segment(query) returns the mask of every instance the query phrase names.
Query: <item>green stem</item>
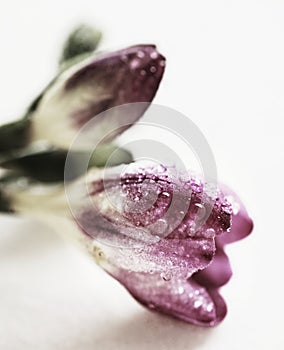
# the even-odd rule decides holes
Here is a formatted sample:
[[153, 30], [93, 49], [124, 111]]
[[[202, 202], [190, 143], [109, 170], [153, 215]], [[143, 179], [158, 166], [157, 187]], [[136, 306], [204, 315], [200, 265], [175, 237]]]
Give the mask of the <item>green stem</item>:
[[18, 121], [7, 124], [0, 127], [0, 153], [9, 153], [12, 151], [17, 150], [24, 147], [29, 143], [31, 127], [31, 122], [29, 118], [25, 118]]

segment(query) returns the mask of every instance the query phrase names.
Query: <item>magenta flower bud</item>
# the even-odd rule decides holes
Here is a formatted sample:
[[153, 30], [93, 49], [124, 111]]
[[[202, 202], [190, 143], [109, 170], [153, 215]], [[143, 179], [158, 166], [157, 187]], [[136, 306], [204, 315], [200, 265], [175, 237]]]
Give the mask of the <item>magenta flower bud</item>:
[[96, 260], [105, 270], [115, 278], [142, 304], [149, 308], [181, 319], [197, 325], [208, 326], [215, 326], [225, 317], [227, 309], [225, 302], [219, 293], [219, 288], [227, 282], [232, 274], [228, 258], [224, 251], [224, 245], [247, 236], [252, 231], [252, 222], [236, 195], [227, 190], [218, 190], [216, 199], [207, 193], [205, 185], [192, 178], [186, 180], [178, 174], [171, 175], [166, 169], [162, 172], [154, 166], [121, 175], [115, 174], [108, 175], [102, 180], [96, 172], [94, 180], [90, 175], [88, 182], [88, 188], [92, 204], [81, 205], [74, 210], [77, 224], [88, 239], [93, 240]]
[[121, 283], [137, 301], [148, 308], [200, 326], [215, 326], [225, 317], [227, 310], [226, 304], [219, 292], [219, 288], [228, 282], [232, 274], [229, 260], [224, 250], [225, 245], [243, 238], [250, 234], [253, 225], [242, 203], [234, 193], [224, 187], [215, 191], [211, 190], [209, 184], [205, 184], [193, 176], [181, 174], [163, 166], [139, 166], [138, 162], [127, 166], [128, 170], [121, 174], [122, 167], [110, 168], [106, 171], [95, 169], [90, 170], [88, 175], [66, 186], [40, 186], [40, 191], [33, 187], [21, 190], [16, 183], [6, 187], [2, 195], [5, 200], [5, 209], [42, 219], [70, 238], [74, 238], [84, 246], [102, 268]]
[[[51, 144], [65, 149], [69, 147], [75, 136], [81, 127], [104, 111], [116, 106], [136, 102], [152, 102], [160, 83], [165, 67], [165, 58], [159, 53], [154, 45], [138, 45], [110, 53], [104, 53], [88, 58], [63, 72], [45, 93], [39, 102], [31, 116], [32, 120], [32, 141], [45, 140]], [[107, 135], [109, 131], [118, 130], [104, 141], [108, 142], [138, 120], [145, 111], [147, 104], [141, 104], [142, 108], [128, 116], [122, 116], [118, 114], [107, 114], [108, 118], [101, 118], [98, 123], [92, 123], [92, 136], [89, 144], [91, 148], [101, 141], [102, 135]]]

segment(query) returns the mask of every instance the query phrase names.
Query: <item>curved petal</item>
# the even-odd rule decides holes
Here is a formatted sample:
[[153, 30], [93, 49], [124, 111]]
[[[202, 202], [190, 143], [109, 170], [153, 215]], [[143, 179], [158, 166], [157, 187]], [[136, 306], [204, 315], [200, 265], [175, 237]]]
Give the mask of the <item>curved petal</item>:
[[112, 275], [120, 282], [121, 282], [137, 301], [151, 310], [161, 312], [196, 325], [207, 326], [215, 326], [225, 317], [227, 310], [225, 302], [216, 289], [207, 289], [197, 283], [193, 280], [180, 280], [174, 279], [166, 281], [161, 280], [160, 275], [148, 275], [123, 271], [117, 275]]
[[46, 140], [51, 144], [65, 148], [69, 146], [79, 129], [89, 121], [103, 112], [117, 106], [137, 102], [146, 102], [134, 111], [122, 115], [118, 113], [108, 113], [105, 117], [98, 120], [92, 124], [92, 132], [88, 135], [91, 148], [99, 142], [110, 132], [116, 129], [105, 141], [110, 141], [120, 133], [137, 121], [143, 114], [154, 97], [161, 81], [165, 66], [165, 58], [159, 53], [154, 45], [138, 45], [114, 52], [100, 54], [85, 60], [63, 72], [48, 89], [38, 103], [31, 116], [33, 120], [33, 140]]
[[215, 239], [216, 243], [216, 252], [213, 260], [211, 264], [203, 270], [195, 273], [190, 279], [207, 289], [207, 290], [211, 295], [219, 315], [219, 320], [222, 320], [226, 314], [226, 305], [219, 293], [219, 288], [227, 283], [230, 279], [232, 275], [232, 272], [229, 260], [224, 250], [225, 245], [242, 239], [249, 235], [253, 228], [253, 223], [244, 206], [236, 194], [229, 189], [222, 186], [226, 194], [226, 198], [231, 201], [233, 209], [232, 221], [232, 225], [229, 233], [217, 236]]
[[[100, 176], [95, 179], [89, 179], [89, 188], [93, 206], [86, 206], [77, 212], [77, 223], [86, 235], [93, 240], [95, 245], [102, 250], [104, 258], [99, 260], [99, 264], [116, 279], [141, 303], [152, 310], [156, 310], [195, 324], [206, 326], [215, 326], [226, 316], [226, 305], [215, 286], [224, 282], [225, 269], [221, 274], [222, 282], [219, 273], [228, 261], [222, 250], [218, 251], [215, 259], [215, 239], [229, 230], [231, 223], [231, 215], [230, 206], [221, 192], [214, 202], [206, 193], [204, 185], [197, 186], [193, 179], [184, 181], [178, 174], [171, 175], [166, 172], [159, 173], [156, 168], [149, 168], [119, 176], [114, 174], [102, 180]], [[201, 219], [197, 212], [200, 208], [206, 219], [198, 229], [194, 230], [194, 225]], [[178, 215], [183, 208], [183, 215]], [[230, 276], [230, 269], [225, 272]], [[211, 285], [208, 280], [212, 276]], [[206, 209], [210, 211], [206, 216]], [[188, 200], [188, 206], [184, 205]]]
[[[232, 275], [232, 271], [228, 257], [222, 248], [217, 245], [216, 252], [213, 260], [211, 264], [203, 270], [196, 273], [192, 277], [195, 281], [206, 288], [217, 288], [227, 283], [230, 279]], [[218, 238], [216, 236], [216, 241]]]

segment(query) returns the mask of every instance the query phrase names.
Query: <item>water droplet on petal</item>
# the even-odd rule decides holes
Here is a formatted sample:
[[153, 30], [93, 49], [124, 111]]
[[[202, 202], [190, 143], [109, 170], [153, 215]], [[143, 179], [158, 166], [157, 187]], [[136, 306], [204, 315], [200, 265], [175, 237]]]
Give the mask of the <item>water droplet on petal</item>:
[[146, 57], [145, 56], [145, 53], [142, 51], [138, 51], [137, 53], [137, 57], [142, 58]]
[[134, 70], [135, 69], [140, 65], [140, 60], [138, 59], [133, 59], [130, 63], [130, 68]]
[[151, 73], [155, 73], [157, 70], [158, 69], [154, 66], [152, 66], [151, 65], [150, 70]]
[[213, 311], [213, 303], [211, 303], [207, 305], [206, 310], [207, 311], [209, 312]]
[[158, 219], [160, 220], [157, 220], [154, 226], [155, 228], [155, 233], [160, 236], [161, 235], [163, 235], [166, 231], [168, 227], [168, 225], [167, 221], [163, 219]]
[[153, 59], [157, 59], [159, 55], [157, 51], [153, 51], [150, 55], [151, 58]]
[[199, 299], [195, 301], [194, 304], [194, 308], [200, 308], [198, 307], [202, 306], [202, 301], [203, 300]]
[[166, 197], [170, 197], [170, 194], [169, 193], [164, 191], [163, 193], [162, 191], [162, 195]]
[[205, 238], [213, 238], [215, 235], [215, 230], [212, 228], [208, 228], [210, 229], [207, 229], [204, 233]]

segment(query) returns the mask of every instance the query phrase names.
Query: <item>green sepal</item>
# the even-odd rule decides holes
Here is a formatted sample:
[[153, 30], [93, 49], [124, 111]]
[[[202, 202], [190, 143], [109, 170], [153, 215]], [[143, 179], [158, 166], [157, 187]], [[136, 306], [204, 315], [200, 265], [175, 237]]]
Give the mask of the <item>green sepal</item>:
[[[11, 171], [14, 176], [31, 178], [37, 181], [50, 183], [53, 182], [60, 182], [64, 181], [64, 176], [66, 181], [72, 181], [85, 173], [90, 167], [109, 167], [122, 164], [123, 163], [127, 164], [133, 161], [131, 153], [114, 145], [106, 145], [97, 148], [93, 153], [85, 151], [76, 151], [70, 152], [60, 149], [47, 149], [39, 151], [26, 150], [13, 155], [12, 157], [0, 160], [0, 166]], [[67, 155], [68, 153], [68, 173], [64, 174]], [[86, 168], [85, 164], [87, 164], [87, 170]]]
[[84, 24], [78, 27], [71, 33], [67, 39], [62, 52], [60, 60], [60, 66], [61, 70], [66, 68], [80, 61], [85, 58], [96, 50], [100, 42], [102, 37], [102, 33], [95, 28]]
[[0, 126], [0, 153], [9, 153], [15, 150], [20, 149], [24, 147], [28, 144], [30, 140], [31, 128], [31, 121], [28, 117], [14, 122], [10, 123]]

